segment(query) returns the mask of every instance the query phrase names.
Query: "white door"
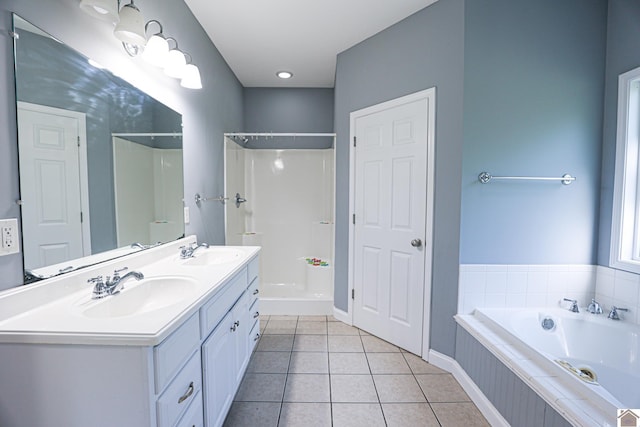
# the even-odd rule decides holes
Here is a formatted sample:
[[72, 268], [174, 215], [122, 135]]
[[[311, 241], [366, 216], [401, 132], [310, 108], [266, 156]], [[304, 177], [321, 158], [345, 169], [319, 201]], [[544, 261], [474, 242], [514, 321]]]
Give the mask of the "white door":
[[23, 234], [25, 269], [33, 269], [89, 255], [88, 234], [83, 241], [83, 207], [89, 202], [82, 199], [81, 180], [80, 144], [85, 138], [84, 114], [19, 102], [18, 113], [19, 159], [20, 163]]
[[428, 211], [431, 205], [428, 192], [428, 156], [432, 142], [429, 115], [433, 114], [432, 91], [418, 96], [410, 96], [352, 113], [352, 134], [355, 138], [354, 166], [355, 170], [354, 201], [354, 253], [353, 312], [355, 325], [377, 336], [416, 354], [422, 354], [424, 317], [429, 315], [425, 299], [426, 272], [430, 272], [431, 252], [431, 232], [427, 233]]

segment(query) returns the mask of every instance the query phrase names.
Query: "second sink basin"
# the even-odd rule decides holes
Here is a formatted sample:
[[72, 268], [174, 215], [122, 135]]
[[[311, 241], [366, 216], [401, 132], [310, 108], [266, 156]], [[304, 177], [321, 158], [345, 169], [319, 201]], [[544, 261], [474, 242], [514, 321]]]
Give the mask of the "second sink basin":
[[194, 253], [194, 256], [185, 261], [183, 265], [192, 266], [199, 266], [223, 264], [239, 260], [244, 256], [244, 252], [238, 249], [225, 247], [210, 247], [206, 249], [200, 249]]
[[173, 305], [193, 295], [200, 286], [197, 281], [188, 277], [178, 276], [161, 276], [157, 277], [146, 278], [138, 282], [134, 281], [129, 281], [124, 284], [125, 289], [118, 294], [106, 297], [82, 312], [83, 316], [94, 318], [101, 318], [120, 317], [149, 312]]

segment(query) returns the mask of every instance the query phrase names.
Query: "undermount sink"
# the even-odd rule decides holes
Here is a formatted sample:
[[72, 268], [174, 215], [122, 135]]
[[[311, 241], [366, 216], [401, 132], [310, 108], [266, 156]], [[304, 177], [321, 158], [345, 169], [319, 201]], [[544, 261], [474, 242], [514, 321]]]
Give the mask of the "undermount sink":
[[92, 318], [101, 318], [120, 317], [146, 313], [173, 305], [193, 295], [201, 285], [195, 280], [187, 277], [177, 276], [160, 276], [143, 279], [137, 282], [132, 280], [124, 283], [124, 288], [119, 294], [108, 296], [83, 311], [82, 315]]
[[242, 258], [245, 253], [239, 249], [223, 247], [211, 247], [206, 249], [200, 249], [194, 253], [193, 257], [185, 261], [183, 265], [192, 266], [199, 266], [223, 264], [236, 261]]

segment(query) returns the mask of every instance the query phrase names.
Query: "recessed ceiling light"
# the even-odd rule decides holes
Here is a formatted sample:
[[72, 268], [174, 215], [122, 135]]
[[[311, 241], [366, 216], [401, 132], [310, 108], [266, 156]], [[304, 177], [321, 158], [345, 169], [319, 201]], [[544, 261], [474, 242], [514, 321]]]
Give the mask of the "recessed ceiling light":
[[293, 75], [293, 73], [288, 71], [280, 71], [276, 73], [277, 77], [281, 78], [282, 79], [288, 79], [292, 77]]

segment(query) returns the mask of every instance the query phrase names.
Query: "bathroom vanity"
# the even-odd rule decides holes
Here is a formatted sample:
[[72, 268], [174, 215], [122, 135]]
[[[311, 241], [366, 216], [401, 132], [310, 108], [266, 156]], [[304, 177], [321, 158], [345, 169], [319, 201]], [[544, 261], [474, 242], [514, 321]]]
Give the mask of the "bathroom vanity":
[[[180, 259], [180, 247], [195, 243], [194, 236], [33, 284], [0, 293], [0, 424], [4, 427], [31, 426], [126, 427], [219, 426], [223, 423], [247, 366], [252, 351], [259, 337], [258, 288], [258, 247], [213, 247], [198, 249], [191, 258]], [[92, 299], [93, 284], [87, 282], [98, 276], [106, 277], [125, 267], [143, 273], [144, 278], [126, 280], [120, 293], [99, 299]]]

